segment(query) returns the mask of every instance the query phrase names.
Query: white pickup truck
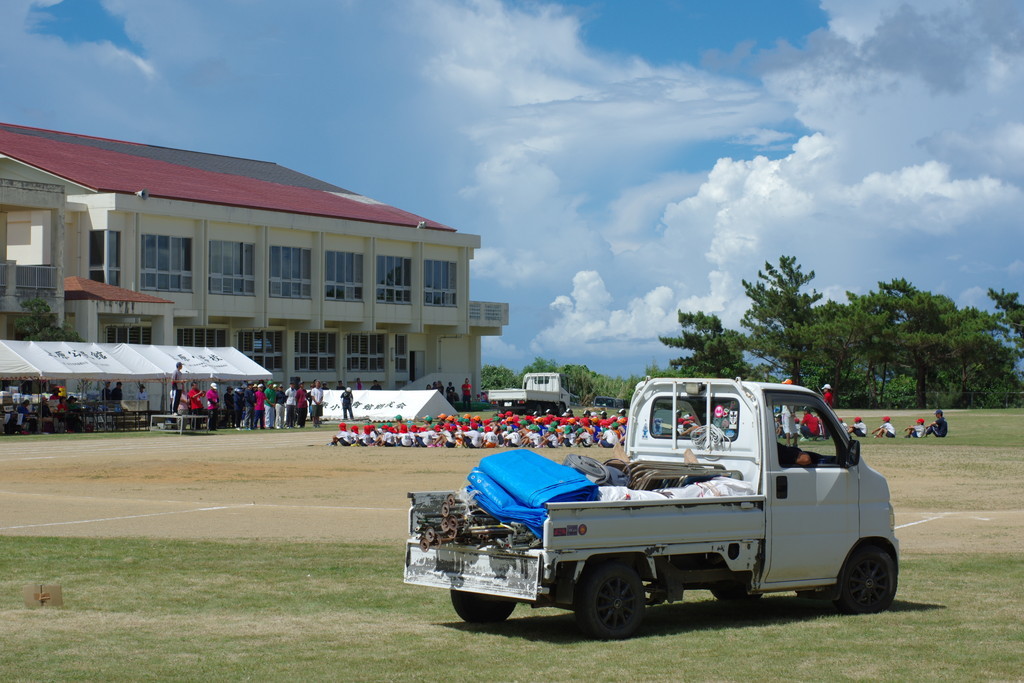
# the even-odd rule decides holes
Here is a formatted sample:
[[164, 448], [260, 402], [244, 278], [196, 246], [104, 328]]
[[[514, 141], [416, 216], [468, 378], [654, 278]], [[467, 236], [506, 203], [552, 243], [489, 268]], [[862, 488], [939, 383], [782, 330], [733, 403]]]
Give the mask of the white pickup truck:
[[[410, 534], [406, 552], [405, 583], [449, 589], [455, 611], [467, 622], [492, 622], [507, 619], [517, 603], [572, 609], [582, 630], [592, 638], [628, 638], [640, 627], [646, 606], [681, 600], [686, 590], [709, 589], [718, 599], [745, 600], [771, 592], [794, 591], [800, 596], [830, 600], [844, 613], [874, 613], [890, 607], [898, 586], [898, 546], [886, 479], [861, 459], [859, 447], [818, 394], [801, 387], [720, 379], [649, 379], [638, 384], [632, 403], [625, 449], [633, 466], [679, 468], [688, 449], [698, 462], [687, 467], [725, 474], [751, 484], [751, 494], [662, 499], [549, 503], [541, 537], [479, 518], [471, 541], [438, 542], [423, 529], [464, 503], [451, 492], [411, 493]], [[790, 415], [812, 414], [822, 421], [824, 434], [808, 439], [786, 433]]]
[[542, 414], [548, 411], [556, 415], [562, 415], [571, 403], [572, 396], [568, 389], [565, 374], [553, 373], [528, 373], [523, 376], [522, 387], [488, 391], [488, 400], [499, 411], [520, 414], [537, 413]]

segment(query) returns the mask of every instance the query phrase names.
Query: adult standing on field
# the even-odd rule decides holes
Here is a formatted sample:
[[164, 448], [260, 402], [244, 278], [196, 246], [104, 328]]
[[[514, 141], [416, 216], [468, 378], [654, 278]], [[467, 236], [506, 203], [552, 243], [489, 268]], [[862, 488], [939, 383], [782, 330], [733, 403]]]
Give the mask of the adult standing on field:
[[286, 428], [294, 428], [296, 419], [297, 393], [297, 387], [295, 382], [291, 382], [288, 389], [285, 394], [286, 396], [285, 406], [286, 410]]
[[341, 396], [343, 412], [343, 419], [348, 420], [354, 420], [353, 407], [353, 393], [351, 387], [345, 387]]
[[319, 428], [321, 417], [323, 412], [324, 392], [320, 380], [315, 380], [309, 393], [310, 409], [310, 414], [314, 428]]
[[179, 361], [176, 365], [175, 369], [172, 375], [172, 380], [171, 387], [172, 391], [170, 412], [175, 412], [181, 401], [183, 390], [183, 363]]
[[465, 378], [463, 385], [461, 387], [464, 409], [467, 410], [471, 409], [472, 387], [469, 378]]
[[835, 409], [835, 397], [831, 385], [826, 383], [822, 387], [822, 393], [824, 401], [830, 408]]
[[280, 383], [276, 383], [275, 406], [275, 429], [284, 429], [286, 425], [286, 392]]
[[196, 382], [192, 382], [189, 391], [187, 395], [189, 412], [192, 415], [204, 415], [203, 402], [203, 392], [200, 391]]
[[218, 386], [214, 381], [210, 386], [205, 395], [207, 406], [208, 415], [207, 420], [207, 431], [217, 431], [218, 410], [220, 402], [218, 390]]
[[267, 429], [275, 429], [276, 403], [276, 395], [277, 391], [274, 382], [269, 382], [264, 392], [265, 396], [264, 411], [265, 416], [264, 421]]
[[308, 413], [308, 395], [303, 382], [299, 382], [296, 392], [296, 419], [298, 428], [304, 428]]

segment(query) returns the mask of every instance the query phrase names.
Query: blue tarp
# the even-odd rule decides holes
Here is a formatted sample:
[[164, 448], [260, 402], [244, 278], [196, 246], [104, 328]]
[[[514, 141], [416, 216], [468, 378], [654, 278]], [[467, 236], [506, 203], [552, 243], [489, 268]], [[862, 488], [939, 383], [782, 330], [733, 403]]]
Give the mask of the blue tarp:
[[470, 484], [469, 489], [475, 496], [476, 503], [487, 512], [501, 522], [517, 522], [525, 525], [539, 538], [543, 536], [543, 524], [547, 516], [547, 511], [543, 508], [529, 508], [520, 504], [504, 489], [478, 468], [474, 468], [468, 476]]
[[576, 470], [553, 462], [528, 450], [521, 449], [496, 454], [483, 458], [478, 466], [469, 474], [470, 490], [476, 494], [477, 504], [500, 521], [524, 523], [539, 539], [543, 534], [543, 524], [548, 514], [543, 504], [550, 502], [567, 502], [596, 500], [599, 488]]
[[522, 506], [539, 508], [549, 502], [570, 502], [595, 500], [598, 495], [598, 487], [579, 472], [569, 467], [558, 464], [525, 448], [490, 455], [480, 461], [479, 468], [511, 495]]

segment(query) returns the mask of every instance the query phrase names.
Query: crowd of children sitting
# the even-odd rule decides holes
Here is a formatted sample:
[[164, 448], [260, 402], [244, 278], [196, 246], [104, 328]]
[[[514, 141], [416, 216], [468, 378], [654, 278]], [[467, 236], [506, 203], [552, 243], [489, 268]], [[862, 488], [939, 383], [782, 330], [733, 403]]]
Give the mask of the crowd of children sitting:
[[355, 425], [339, 424], [337, 432], [327, 445], [332, 446], [433, 447], [452, 448], [493, 448], [596, 447], [613, 448], [622, 442], [625, 436], [627, 419], [624, 414], [612, 417], [596, 413], [588, 413], [578, 418], [568, 413], [559, 417], [550, 414], [542, 416], [520, 416], [509, 412], [497, 414], [494, 418], [482, 418], [478, 415], [439, 415], [435, 418], [425, 417], [421, 424], [403, 420], [399, 414], [392, 422]]

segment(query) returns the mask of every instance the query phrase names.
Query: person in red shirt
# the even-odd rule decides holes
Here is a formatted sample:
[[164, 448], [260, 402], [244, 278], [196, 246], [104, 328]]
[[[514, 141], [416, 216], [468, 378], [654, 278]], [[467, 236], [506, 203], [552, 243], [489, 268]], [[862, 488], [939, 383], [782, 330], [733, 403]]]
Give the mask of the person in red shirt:
[[192, 382], [189, 390], [187, 394], [187, 398], [190, 414], [195, 415], [203, 415], [204, 413], [202, 402], [203, 393], [199, 390], [196, 382]]
[[829, 384], [824, 384], [822, 387], [822, 392], [823, 398], [826, 404], [831, 408], [835, 409], [835, 400], [831, 385]]
[[464, 409], [469, 410], [471, 406], [472, 386], [468, 378], [465, 378], [463, 385], [461, 387]]
[[821, 423], [818, 417], [807, 410], [802, 418], [800, 430], [803, 437], [808, 439], [813, 438], [818, 438], [822, 436], [821, 427]]

